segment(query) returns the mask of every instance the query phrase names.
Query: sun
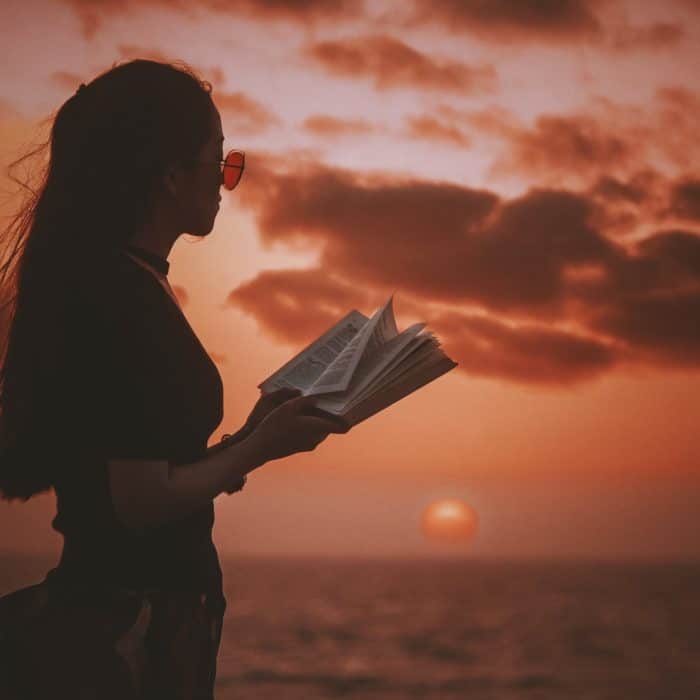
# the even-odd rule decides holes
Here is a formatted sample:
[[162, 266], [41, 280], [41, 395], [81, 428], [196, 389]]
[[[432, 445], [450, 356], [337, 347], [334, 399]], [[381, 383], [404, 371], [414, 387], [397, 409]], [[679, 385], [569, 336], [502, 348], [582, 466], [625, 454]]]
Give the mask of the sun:
[[423, 511], [421, 524], [423, 532], [428, 539], [439, 542], [456, 543], [461, 543], [471, 540], [476, 532], [478, 519], [475, 511], [464, 502], [458, 499], [442, 499], [432, 503]]

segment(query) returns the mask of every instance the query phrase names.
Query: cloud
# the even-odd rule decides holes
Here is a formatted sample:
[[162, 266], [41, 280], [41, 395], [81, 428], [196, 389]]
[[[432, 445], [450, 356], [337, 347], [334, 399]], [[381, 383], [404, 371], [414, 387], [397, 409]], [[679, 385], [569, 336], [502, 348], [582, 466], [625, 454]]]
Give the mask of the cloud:
[[612, 32], [608, 43], [612, 49], [624, 51], [639, 49], [663, 49], [678, 44], [685, 35], [683, 28], [678, 24], [663, 22], [659, 22], [645, 27], [636, 27], [629, 25], [623, 26]]
[[256, 135], [282, 123], [276, 115], [261, 103], [240, 91], [234, 92], [221, 92], [213, 95], [214, 102], [222, 113], [222, 119], [226, 126], [226, 130], [238, 135]]
[[598, 195], [602, 198], [608, 201], [623, 202], [629, 202], [635, 204], [641, 204], [647, 196], [647, 190], [642, 183], [631, 181], [622, 181], [608, 175], [602, 175], [597, 181], [592, 189], [593, 194]]
[[[568, 383], [581, 381], [628, 362], [670, 366], [700, 366], [693, 293], [700, 289], [700, 236], [689, 230], [665, 230], [624, 246], [606, 237], [595, 225], [600, 206], [591, 194], [539, 188], [513, 199], [449, 183], [417, 180], [384, 173], [357, 174], [299, 158], [289, 161], [264, 157], [241, 193], [241, 204], [254, 210], [263, 243], [316, 249], [320, 259], [318, 269], [265, 271], [232, 292], [227, 302], [252, 313], [275, 339], [304, 346], [352, 307], [368, 313], [393, 291], [413, 304], [412, 313], [419, 312], [463, 370], [520, 382]], [[634, 199], [643, 195], [618, 183], [604, 183], [615, 196]], [[647, 337], [637, 325], [643, 313], [653, 314]]]
[[696, 368], [700, 367], [700, 289], [685, 291], [653, 292], [619, 300], [616, 306], [611, 306], [596, 317], [592, 324], [595, 329], [611, 334], [635, 347], [636, 351], [650, 363], [654, 363]]
[[319, 165], [297, 163], [291, 174], [258, 171], [245, 192], [241, 192], [241, 202], [257, 210], [262, 239], [269, 243], [299, 238], [322, 247], [322, 260], [333, 270], [353, 269], [355, 275], [367, 275], [370, 282], [382, 279], [386, 285], [406, 285], [419, 292], [447, 302], [478, 301], [494, 309], [529, 312], [554, 313], [562, 301], [559, 268], [562, 259], [581, 264], [603, 260], [610, 254], [611, 245], [588, 225], [593, 206], [585, 197], [557, 191], [535, 191], [522, 198], [502, 203], [494, 193], [451, 184], [380, 176], [365, 181], [348, 172]]
[[700, 117], [700, 94], [681, 88], [668, 87], [657, 90], [650, 105], [620, 104], [605, 98], [594, 99], [585, 109], [569, 114], [541, 114], [530, 124], [524, 123], [514, 114], [497, 107], [471, 112], [444, 105], [435, 108], [446, 124], [469, 130], [482, 140], [491, 139], [497, 143], [490, 171], [493, 178], [515, 177], [546, 186], [587, 187], [604, 176], [624, 181], [635, 173], [650, 170], [650, 162], [659, 170], [694, 170], [700, 155], [700, 145], [695, 136]]
[[561, 175], [586, 180], [603, 171], [620, 175], [626, 172], [639, 157], [633, 134], [611, 130], [598, 120], [586, 115], [561, 116], [544, 114], [538, 117], [532, 127], [528, 128], [505, 123], [494, 125], [493, 130], [505, 140], [508, 145], [500, 157], [495, 160], [492, 170], [493, 175], [523, 174], [529, 177], [546, 176], [549, 181], [558, 181]]
[[442, 0], [439, 4], [427, 0], [414, 0], [411, 10], [405, 13], [403, 24], [410, 27], [436, 24], [452, 33], [466, 33], [484, 41], [502, 44], [506, 42], [531, 42], [567, 45], [576, 42], [585, 42], [618, 51], [667, 48], [678, 43], [684, 35], [682, 25], [669, 22], [658, 22], [644, 26], [633, 26], [623, 19], [609, 20], [598, 11], [613, 3], [606, 0], [491, 0], [487, 3], [480, 0]]
[[602, 36], [603, 28], [593, 9], [601, 3], [588, 0], [488, 0], [443, 0], [437, 3], [426, 0], [415, 0], [414, 9], [408, 22], [409, 26], [430, 23], [437, 23], [453, 32], [467, 32], [487, 41], [522, 40], [543, 40], [555, 42], [570, 42], [574, 40], [593, 40]]
[[406, 118], [406, 126], [404, 134], [405, 138], [445, 143], [462, 148], [468, 148], [471, 144], [471, 140], [469, 136], [456, 126], [448, 124], [430, 115], [411, 115]]
[[461, 95], [488, 92], [494, 89], [496, 81], [496, 71], [490, 66], [472, 66], [449, 60], [439, 60], [417, 50], [401, 41], [385, 35], [374, 35], [348, 39], [321, 41], [307, 45], [303, 50], [305, 56], [334, 75], [346, 77], [372, 79], [376, 88], [381, 90], [390, 88], [407, 87], [429, 90], [455, 91]]
[[490, 317], [469, 315], [458, 311], [436, 318], [430, 325], [437, 335], [449, 339], [442, 344], [446, 353], [458, 362], [461, 370], [477, 376], [496, 377], [526, 383], [567, 385], [590, 379], [610, 370], [618, 360], [616, 348], [592, 337], [587, 337], [539, 324], [509, 324]]
[[322, 269], [306, 270], [267, 270], [259, 273], [255, 279], [242, 284], [228, 295], [227, 303], [250, 313], [271, 336], [283, 342], [304, 346], [332, 325], [352, 307], [363, 308], [374, 298], [350, 284], [330, 275]]
[[700, 223], [700, 178], [684, 178], [673, 185], [671, 193], [671, 203], [670, 214], [678, 218], [694, 221]]
[[376, 129], [372, 123], [363, 119], [342, 119], [328, 115], [311, 115], [304, 120], [302, 128], [318, 137], [327, 138], [335, 138], [348, 135], [357, 135], [370, 133]]
[[74, 9], [81, 21], [83, 37], [90, 40], [101, 29], [104, 19], [116, 15], [135, 14], [145, 8], [153, 8], [192, 16], [203, 11], [248, 18], [262, 22], [273, 21], [287, 21], [305, 25], [311, 23], [337, 21], [343, 19], [352, 19], [362, 14], [363, 4], [354, 0], [299, 0], [292, 2], [285, 0], [236, 0], [236, 2], [223, 3], [219, 0], [199, 0], [195, 3], [188, 3], [181, 0], [101, 0], [97, 3], [93, 0], [62, 0], [65, 4]]

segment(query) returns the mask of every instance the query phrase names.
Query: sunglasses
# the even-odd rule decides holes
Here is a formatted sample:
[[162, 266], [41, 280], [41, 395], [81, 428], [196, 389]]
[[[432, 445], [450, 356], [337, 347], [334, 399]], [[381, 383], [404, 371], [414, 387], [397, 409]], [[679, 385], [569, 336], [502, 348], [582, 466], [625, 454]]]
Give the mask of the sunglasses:
[[[233, 190], [239, 182], [242, 176], [245, 166], [245, 155], [244, 151], [230, 150], [223, 160], [215, 161], [220, 165], [223, 178], [224, 187], [228, 190]], [[211, 161], [196, 161], [200, 163], [208, 163]]]
[[233, 190], [239, 182], [242, 176], [245, 166], [245, 155], [244, 151], [230, 150], [223, 160], [218, 162], [221, 166], [224, 182], [224, 187], [228, 190]]

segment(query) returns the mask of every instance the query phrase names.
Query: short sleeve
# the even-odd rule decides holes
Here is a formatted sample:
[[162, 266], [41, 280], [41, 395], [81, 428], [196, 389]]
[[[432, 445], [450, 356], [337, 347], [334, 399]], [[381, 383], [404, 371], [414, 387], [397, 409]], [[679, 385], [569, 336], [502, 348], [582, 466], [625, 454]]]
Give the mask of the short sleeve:
[[77, 350], [73, 373], [75, 394], [71, 403], [74, 417], [88, 430], [87, 443], [97, 452], [107, 458], [140, 459], [167, 459], [173, 448], [170, 414], [173, 408], [170, 393], [171, 385], [167, 354], [168, 339], [163, 323], [163, 300], [141, 275], [129, 279], [130, 284], [119, 284], [109, 276], [93, 288], [93, 293], [81, 302], [71, 324], [72, 341]]

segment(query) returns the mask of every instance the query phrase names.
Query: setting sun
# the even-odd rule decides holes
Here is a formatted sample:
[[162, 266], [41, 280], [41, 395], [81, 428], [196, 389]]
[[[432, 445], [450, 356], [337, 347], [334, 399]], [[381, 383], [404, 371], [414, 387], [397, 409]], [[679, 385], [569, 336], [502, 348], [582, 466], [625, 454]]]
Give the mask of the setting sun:
[[474, 536], [477, 526], [477, 516], [475, 511], [465, 503], [457, 499], [443, 499], [432, 503], [424, 511], [422, 517], [422, 528], [424, 533], [429, 539], [442, 542], [464, 542], [469, 540]]

